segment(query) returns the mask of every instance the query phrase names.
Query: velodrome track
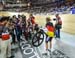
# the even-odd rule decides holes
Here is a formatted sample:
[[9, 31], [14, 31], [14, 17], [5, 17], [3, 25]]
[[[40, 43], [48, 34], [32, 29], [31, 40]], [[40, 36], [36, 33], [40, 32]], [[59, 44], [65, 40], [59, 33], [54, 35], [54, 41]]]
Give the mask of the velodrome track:
[[[27, 42], [23, 37], [22, 38], [23, 41], [21, 41], [20, 46], [17, 44], [16, 45], [12, 45], [12, 55], [15, 55], [15, 58], [50, 58], [51, 56], [52, 58], [75, 58], [75, 50], [74, 49], [75, 49], [75, 39], [74, 38], [75, 38], [75, 35], [71, 35], [72, 34], [64, 33], [64, 32], [61, 32], [61, 39], [60, 40], [58, 39], [53, 38], [53, 51], [52, 54], [49, 54], [48, 56], [42, 55], [45, 52], [45, 40], [44, 40], [44, 42], [41, 44], [41, 46], [38, 47], [33, 47], [30, 43]], [[16, 48], [15, 50], [14, 48]], [[44, 38], [45, 39], [45, 38]], [[1, 55], [1, 54], [0, 55]]]
[[[20, 48], [16, 48], [16, 51], [14, 51], [12, 50], [12, 54], [16, 55], [15, 56], [15, 58], [34, 58], [32, 57], [37, 58], [50, 58], [50, 56], [53, 58], [75, 58], [75, 15], [70, 14], [66, 14], [64, 15], [60, 15], [62, 19], [63, 23], [63, 27], [61, 31], [61, 39], [60, 40], [58, 39], [53, 39], [53, 46], [54, 50], [52, 54], [53, 55], [46, 56], [41, 54], [45, 51], [45, 42], [43, 42], [41, 46], [37, 47], [37, 48], [32, 46], [28, 43], [25, 41], [21, 41], [26, 44], [23, 45], [25, 46], [22, 50], [22, 46], [21, 44]], [[45, 23], [45, 17], [50, 16], [52, 18], [54, 18], [54, 15], [40, 15], [42, 16], [39, 15], [34, 16], [36, 17], [36, 21], [38, 24], [43, 26]], [[2, 15], [6, 16], [10, 15], [10, 14], [6, 12], [7, 13], [1, 13], [0, 16]], [[14, 47], [16, 47], [14, 46], [19, 47], [18, 44], [14, 45], [16, 46], [12, 45], [12, 48]], [[28, 14], [24, 14], [27, 16], [28, 16]], [[27, 49], [29, 50], [24, 50]]]
[[[42, 55], [45, 51], [45, 42], [43, 42], [41, 46], [37, 47], [34, 47], [26, 41], [23, 39], [25, 38], [22, 38], [24, 41], [21, 41], [20, 45], [20, 49], [19, 47], [16, 51], [11, 51], [14, 53], [15, 57], [16, 58], [51, 58], [49, 57], [54, 58], [75, 58], [75, 54], [74, 56], [75, 52], [74, 48], [75, 50], [75, 44], [74, 46], [75, 42], [75, 38], [74, 40], [75, 36], [73, 35], [71, 35], [67, 33], [61, 32], [61, 39], [60, 40], [58, 39], [53, 39], [53, 50], [52, 54], [47, 55], [49, 56]], [[18, 46], [17, 44], [16, 46]], [[72, 40], [71, 41], [71, 39], [72, 39]], [[15, 46], [14, 45], [14, 47], [15, 47]]]
[[[21, 51], [23, 52], [23, 58], [33, 58], [34, 57], [34, 58], [50, 58], [51, 56], [52, 58], [75, 58], [75, 55], [74, 54], [75, 54], [74, 48], [75, 49], [75, 45], [74, 44], [75, 44], [74, 40], [75, 41], [74, 37], [75, 38], [75, 36], [74, 35], [71, 35], [67, 33], [61, 32], [61, 39], [60, 40], [59, 39], [55, 39], [55, 38], [53, 39], [53, 51], [52, 54], [49, 54], [48, 56], [42, 55], [45, 52], [45, 41], [43, 42], [42, 45], [36, 48], [36, 47], [31, 46], [31, 48], [28, 48], [29, 49], [28, 52], [25, 50], [26, 53], [24, 53], [24, 50]], [[27, 46], [25, 46], [24, 48], [22, 48], [22, 45], [21, 46], [22, 49], [26, 49], [27, 48], [27, 46], [30, 46], [30, 44], [29, 43], [24, 44], [27, 45]], [[29, 52], [29, 50], [33, 50], [33, 51]], [[73, 39], [72, 41], [71, 39]], [[24, 41], [23, 43], [25, 43]], [[65, 39], [66, 38], [66, 39]], [[29, 53], [28, 52], [29, 52]], [[29, 55], [28, 55], [29, 54]], [[28, 56], [27, 56], [28, 55]], [[27, 57], [26, 56], [27, 56]]]

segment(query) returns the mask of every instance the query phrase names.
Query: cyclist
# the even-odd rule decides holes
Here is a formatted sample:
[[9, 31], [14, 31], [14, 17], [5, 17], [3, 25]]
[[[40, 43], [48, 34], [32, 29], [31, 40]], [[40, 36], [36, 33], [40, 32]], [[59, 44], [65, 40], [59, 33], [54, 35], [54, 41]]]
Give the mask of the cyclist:
[[[46, 29], [47, 29], [47, 32], [46, 32], [46, 52], [48, 51], [51, 51], [51, 48], [52, 48], [52, 40], [54, 36], [54, 26], [53, 26], [53, 23], [51, 22], [51, 19], [49, 17], [46, 18]], [[50, 49], [48, 49], [48, 42], [50, 42]], [[46, 54], [48, 54], [46, 53]]]
[[30, 14], [28, 19], [27, 22], [27, 27], [28, 33], [28, 37], [31, 39], [33, 32], [34, 34], [34, 29], [36, 24], [35, 21], [35, 16], [34, 18], [33, 14]]
[[32, 29], [33, 33], [34, 31], [35, 25], [36, 25], [35, 21], [35, 17], [31, 14], [30, 13], [28, 20], [27, 19], [28, 25], [28, 27]]

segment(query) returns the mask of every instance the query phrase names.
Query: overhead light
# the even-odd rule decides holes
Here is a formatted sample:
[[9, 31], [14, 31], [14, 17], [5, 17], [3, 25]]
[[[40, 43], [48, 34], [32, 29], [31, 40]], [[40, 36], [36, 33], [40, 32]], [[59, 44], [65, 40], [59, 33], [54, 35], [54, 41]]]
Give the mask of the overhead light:
[[28, 4], [29, 8], [31, 5], [30, 1]]
[[19, 2], [21, 1], [17, 0], [17, 3], [21, 3]]

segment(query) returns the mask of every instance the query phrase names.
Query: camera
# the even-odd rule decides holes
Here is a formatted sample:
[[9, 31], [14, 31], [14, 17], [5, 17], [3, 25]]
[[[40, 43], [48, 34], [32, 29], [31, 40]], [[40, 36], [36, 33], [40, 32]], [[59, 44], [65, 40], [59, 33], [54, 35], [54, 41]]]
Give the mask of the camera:
[[54, 18], [53, 21], [56, 21], [56, 18]]

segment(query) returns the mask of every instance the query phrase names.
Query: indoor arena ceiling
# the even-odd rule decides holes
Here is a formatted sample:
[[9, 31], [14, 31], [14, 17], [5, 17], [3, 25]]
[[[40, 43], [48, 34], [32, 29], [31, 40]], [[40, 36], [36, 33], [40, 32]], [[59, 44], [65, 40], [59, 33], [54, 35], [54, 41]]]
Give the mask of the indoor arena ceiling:
[[75, 0], [0, 0], [0, 11], [15, 11], [22, 12], [20, 11], [33, 12], [43, 12], [47, 11], [51, 12], [52, 11], [57, 9], [55, 8], [59, 8], [64, 6], [68, 6], [68, 7], [73, 5], [75, 2]]

